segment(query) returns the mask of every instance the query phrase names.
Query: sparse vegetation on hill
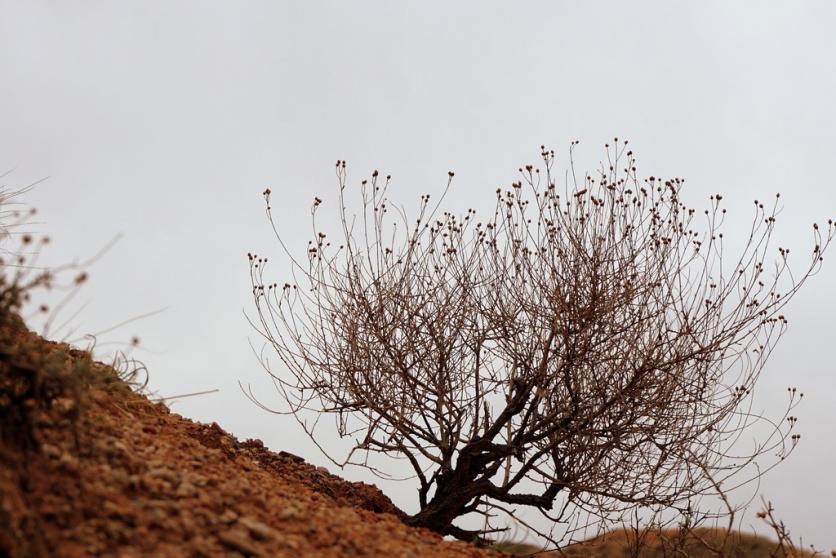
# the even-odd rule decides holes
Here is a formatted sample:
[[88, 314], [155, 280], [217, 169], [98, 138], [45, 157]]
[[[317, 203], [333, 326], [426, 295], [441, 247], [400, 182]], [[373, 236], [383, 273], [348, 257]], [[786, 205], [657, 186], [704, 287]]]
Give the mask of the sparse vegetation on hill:
[[177, 415], [133, 389], [134, 371], [95, 362], [89, 353], [47, 340], [28, 330], [18, 313], [31, 289], [49, 286], [52, 274], [37, 274], [41, 279], [28, 283], [21, 260], [5, 260], [0, 271], [0, 524], [0, 556], [14, 558], [118, 556], [200, 557], [233, 556], [267, 557], [332, 556], [487, 556], [486, 552], [467, 544], [447, 542], [429, 531], [410, 528], [401, 521], [403, 514], [375, 486], [347, 482], [288, 453], [267, 451], [257, 439], [240, 442], [216, 426], [198, 424]]
[[[112, 367], [92, 361], [88, 353], [45, 340], [27, 330], [19, 319], [10, 319], [0, 329], [0, 555], [15, 558], [113, 556], [209, 557], [222, 556], [280, 557], [318, 556], [441, 557], [485, 557], [505, 552], [522, 555], [542, 550], [529, 545], [502, 545], [490, 550], [459, 542], [447, 542], [428, 530], [411, 528], [402, 522], [404, 515], [375, 486], [347, 482], [286, 452], [270, 453], [257, 439], [240, 442], [216, 425], [202, 425], [183, 418], [132, 390]], [[626, 537], [615, 534], [588, 545], [574, 545], [563, 549], [567, 557], [602, 557], [632, 556]], [[739, 551], [721, 555], [730, 558], [791, 557], [809, 554], [772, 554], [776, 542], [741, 535]], [[676, 553], [663, 553], [656, 541], [649, 541], [640, 556], [684, 556]], [[25, 378], [38, 378], [41, 370], [49, 370], [39, 397]], [[693, 543], [686, 547], [686, 556], [712, 556]]]
[[[141, 368], [122, 358], [110, 365], [95, 361], [89, 352], [46, 339], [28, 329], [19, 313], [36, 289], [53, 286], [55, 273], [34, 271], [13, 255], [0, 262], [0, 557], [20, 558], [109, 556], [214, 557], [481, 557], [539, 552], [540, 548], [506, 544], [484, 549], [461, 541], [445, 541], [437, 532], [408, 525], [409, 517], [373, 485], [346, 481], [287, 452], [271, 452], [258, 440], [239, 441], [215, 424], [207, 425], [189, 421], [143, 395]], [[692, 530], [683, 544], [677, 544], [671, 530], [632, 545], [628, 531], [608, 534], [586, 544], [568, 546], [554, 556], [720, 556], [729, 558], [800, 557], [809, 555], [795, 551], [782, 524], [775, 522], [768, 509], [765, 517], [780, 539], [778, 543], [732, 534], [733, 545], [718, 544], [714, 532]], [[68, 284], [77, 287], [87, 275], [73, 272]], [[21, 238], [23, 246], [31, 246], [32, 238]], [[716, 549], [712, 555], [702, 552], [709, 547]]]
[[[0, 435], [0, 556], [18, 557], [159, 556], [164, 557], [271, 556], [486, 556], [485, 552], [463, 543], [450, 543], [429, 532], [409, 528], [398, 519], [402, 514], [373, 486], [346, 482], [289, 454], [268, 452], [258, 440], [239, 442], [216, 425], [194, 424], [131, 390], [111, 367], [93, 362], [88, 354], [44, 340], [20, 327], [0, 327]], [[40, 393], [32, 386], [44, 385]]]

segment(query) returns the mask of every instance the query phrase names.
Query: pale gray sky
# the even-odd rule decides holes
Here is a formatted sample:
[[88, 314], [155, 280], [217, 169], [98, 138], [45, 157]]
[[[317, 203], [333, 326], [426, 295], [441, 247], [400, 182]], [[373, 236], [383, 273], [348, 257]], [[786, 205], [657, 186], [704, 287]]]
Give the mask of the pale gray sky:
[[[440, 193], [449, 169], [457, 172], [448, 207], [457, 211], [491, 198], [494, 189], [515, 179], [518, 165], [535, 161], [542, 142], [563, 153], [571, 139], [580, 139], [580, 159], [590, 171], [603, 153], [601, 145], [615, 135], [631, 139], [643, 174], [686, 177], [685, 201], [701, 207], [710, 193], [723, 192], [733, 219], [727, 236], [750, 220], [752, 199], [783, 193], [777, 239], [799, 253], [808, 248], [811, 221], [836, 217], [836, 186], [830, 164], [836, 152], [836, 2], [817, 2], [396, 2], [16, 1], [0, 0], [0, 171], [15, 170], [4, 182], [17, 187], [49, 175], [26, 199], [42, 211], [40, 229], [54, 237], [47, 258], [56, 263], [92, 255], [117, 233], [124, 235], [117, 247], [91, 269], [92, 279], [78, 301], [90, 303], [74, 322], [80, 332], [96, 332], [130, 317], [167, 306], [166, 311], [105, 337], [115, 341], [139, 334], [147, 350], [136, 353], [150, 368], [153, 389], [167, 395], [217, 388], [220, 393], [179, 401], [173, 409], [191, 418], [217, 422], [240, 438], [254, 437], [320, 464], [325, 461], [288, 420], [266, 414], [244, 399], [236, 382], [252, 383], [270, 400], [269, 386], [246, 340], [257, 340], [241, 313], [251, 310], [246, 252], [273, 253], [280, 276], [279, 252], [263, 214], [262, 189], [271, 187], [281, 230], [303, 251], [312, 196], [334, 199], [333, 161], [348, 159], [350, 180], [359, 181], [375, 168], [393, 175], [393, 197], [409, 204], [422, 193]], [[836, 486], [830, 479], [836, 444], [833, 316], [836, 311], [836, 262], [826, 260], [824, 269], [789, 308], [790, 329], [768, 365], [761, 386], [762, 403], [777, 413], [787, 385], [799, 385], [807, 394], [798, 426], [804, 440], [794, 456], [765, 479], [759, 491], [772, 500], [794, 533], [822, 546], [834, 545]], [[412, 485], [382, 485], [404, 509], [415, 508]], [[345, 478], [370, 480], [361, 470], [345, 470]]]

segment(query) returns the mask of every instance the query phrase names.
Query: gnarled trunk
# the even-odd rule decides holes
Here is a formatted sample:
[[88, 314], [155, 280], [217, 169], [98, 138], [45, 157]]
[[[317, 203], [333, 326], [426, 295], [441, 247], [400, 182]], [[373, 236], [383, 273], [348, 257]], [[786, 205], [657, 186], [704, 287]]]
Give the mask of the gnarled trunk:
[[483, 460], [478, 457], [472, 457], [466, 454], [460, 454], [455, 468], [439, 475], [436, 481], [436, 489], [432, 498], [422, 510], [405, 520], [408, 525], [427, 528], [442, 535], [452, 535], [458, 538], [473, 538], [477, 534], [464, 531], [453, 526], [453, 521], [468, 512], [474, 500], [486, 494], [490, 486], [489, 481], [476, 479], [485, 473]]

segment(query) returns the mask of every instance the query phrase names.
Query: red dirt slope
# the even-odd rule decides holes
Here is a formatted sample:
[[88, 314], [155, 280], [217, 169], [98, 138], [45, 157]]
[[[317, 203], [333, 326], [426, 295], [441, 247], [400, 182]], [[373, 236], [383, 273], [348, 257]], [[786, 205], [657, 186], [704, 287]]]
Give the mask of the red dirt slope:
[[[725, 530], [702, 527], [698, 527], [681, 539], [680, 534], [675, 528], [642, 532], [640, 546], [641, 550], [638, 555], [642, 558], [663, 558], [672, 557], [695, 558], [811, 558], [825, 554], [816, 554], [806, 549], [779, 545], [777, 541], [763, 536], [734, 531], [727, 534]], [[531, 545], [510, 543], [500, 545], [502, 550], [514, 555], [526, 556], [535, 555], [544, 558], [613, 558], [633, 556], [637, 541], [635, 532], [617, 529], [602, 534], [585, 541], [566, 546], [560, 551], [542, 552], [542, 548]]]
[[91, 361], [88, 354], [43, 340], [23, 328], [19, 321], [5, 317], [0, 325], [0, 557], [152, 556], [177, 557], [251, 556], [256, 557], [341, 556], [478, 557], [492, 554], [461, 542], [446, 542], [432, 532], [406, 527], [397, 517], [401, 512], [375, 487], [360, 483], [350, 483], [317, 469], [291, 454], [268, 452], [258, 440], [239, 442], [216, 425], [196, 424], [130, 390], [113, 369]]
[[[814, 554], [804, 549], [789, 548], [781, 549], [776, 541], [766, 537], [740, 532], [727, 533], [722, 529], [700, 527], [691, 532], [685, 539], [681, 549], [674, 551], [680, 534], [672, 529], [644, 532], [641, 538], [642, 556], [648, 558], [660, 558], [685, 554], [690, 558], [710, 558], [718, 556], [715, 551], [719, 551], [721, 556], [732, 558], [777, 558], [787, 556], [795, 558], [810, 558]], [[615, 556], [626, 556], [636, 543], [635, 533], [619, 529], [601, 535], [590, 540], [564, 548], [566, 558], [607, 558]]]

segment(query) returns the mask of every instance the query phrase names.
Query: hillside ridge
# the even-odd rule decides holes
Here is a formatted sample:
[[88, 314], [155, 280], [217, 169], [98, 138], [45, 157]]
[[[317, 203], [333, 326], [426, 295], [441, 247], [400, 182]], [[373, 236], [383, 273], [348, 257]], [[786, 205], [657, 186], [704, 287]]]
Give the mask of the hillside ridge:
[[280, 557], [287, 556], [429, 556], [482, 557], [490, 553], [465, 543], [446, 541], [430, 531], [408, 527], [398, 519], [404, 515], [377, 487], [359, 482], [348, 482], [289, 453], [268, 451], [259, 440], [240, 441], [216, 425], [193, 422], [133, 391], [112, 367], [93, 361], [88, 353], [45, 340], [24, 328], [19, 320], [4, 319], [0, 334], [0, 556], [20, 557], [143, 556], [199, 557], [222, 556]]

